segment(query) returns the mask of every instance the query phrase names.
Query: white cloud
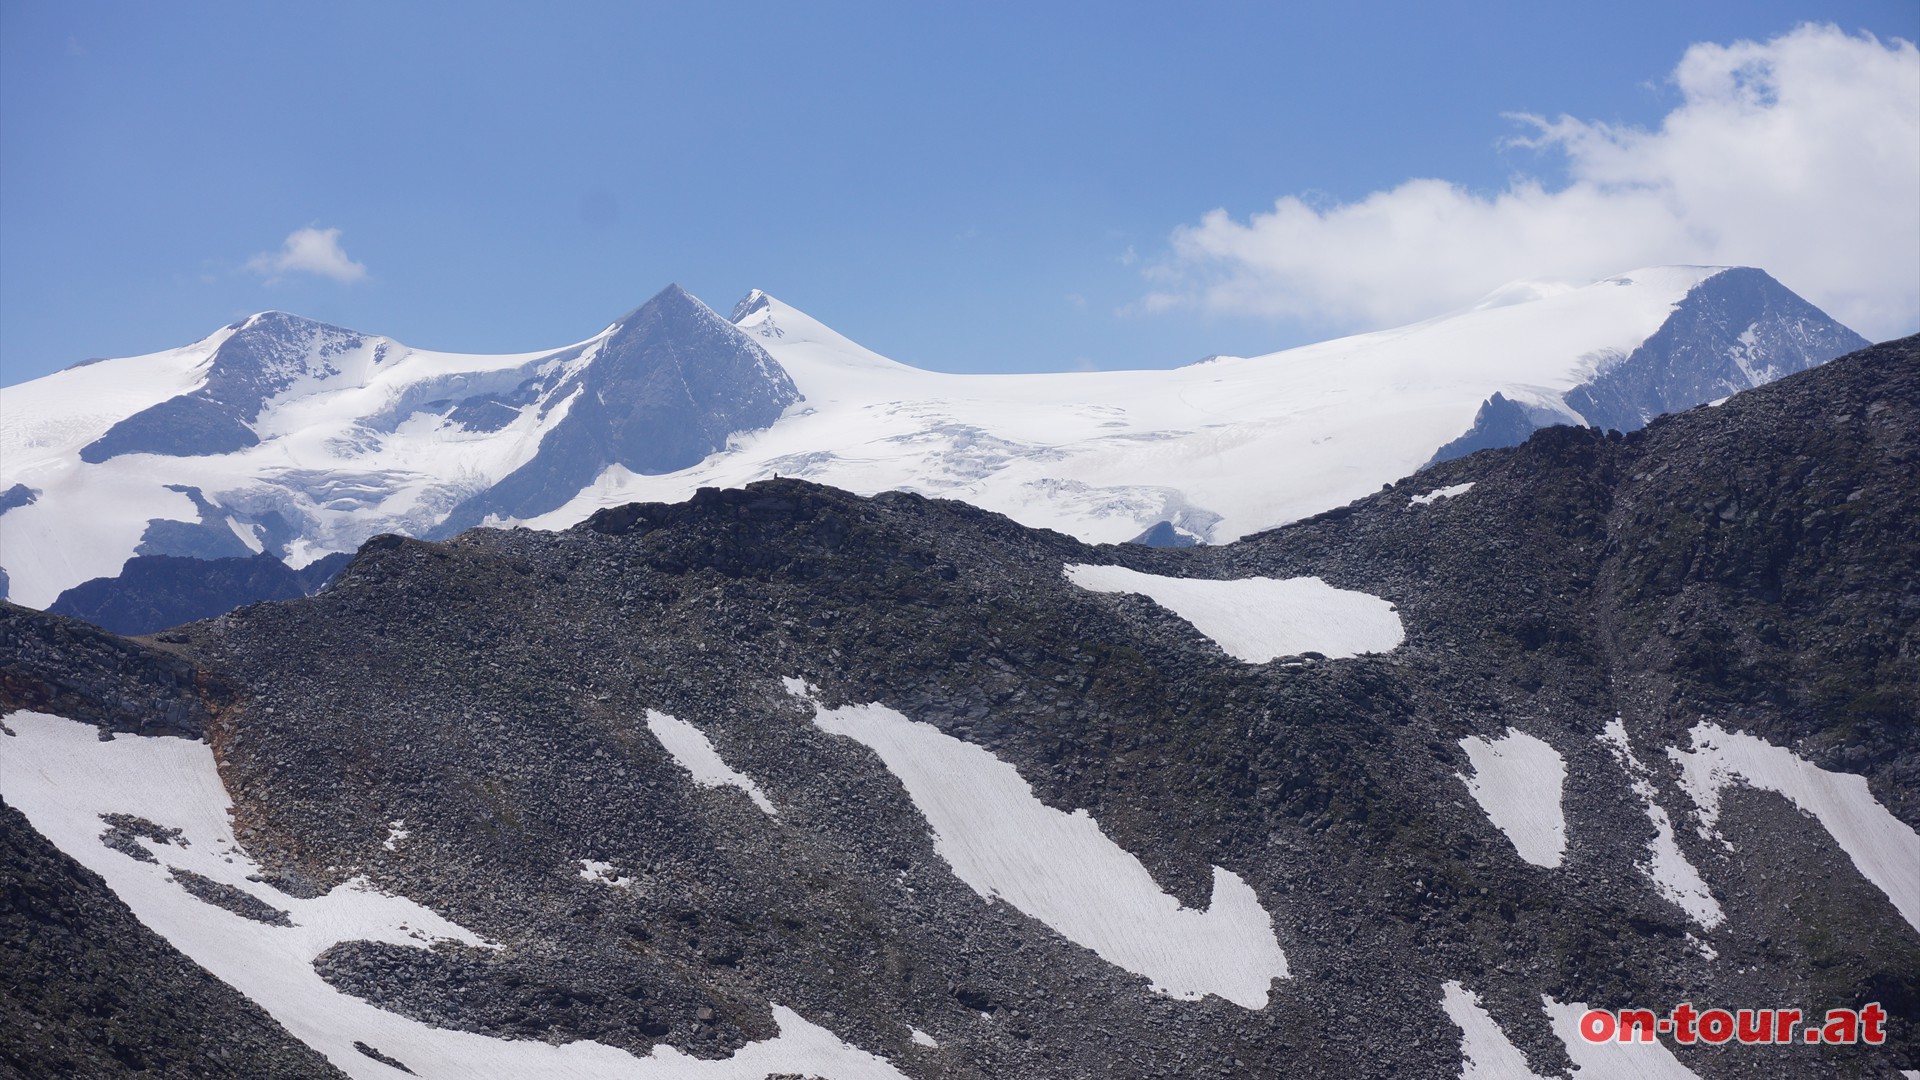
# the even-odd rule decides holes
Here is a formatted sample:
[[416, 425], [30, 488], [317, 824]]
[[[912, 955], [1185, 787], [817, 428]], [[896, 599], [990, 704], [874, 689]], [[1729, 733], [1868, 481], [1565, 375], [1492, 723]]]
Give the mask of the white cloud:
[[366, 276], [365, 265], [351, 260], [339, 243], [341, 229], [308, 227], [296, 230], [287, 237], [282, 249], [276, 252], [263, 252], [252, 257], [246, 264], [248, 270], [266, 277], [271, 284], [287, 273], [306, 273], [330, 278], [345, 283], [357, 282]]
[[1219, 209], [1173, 232], [1171, 255], [1146, 271], [1157, 289], [1142, 301], [1148, 311], [1179, 307], [1336, 323], [1348, 328], [1403, 323], [1467, 304], [1509, 280], [1532, 278], [1586, 282], [1645, 265], [1681, 263], [1759, 266], [1836, 317], [1876, 340], [1920, 328], [1920, 55], [1912, 42], [1849, 35], [1832, 26], [1806, 25], [1763, 43], [1697, 44], [1687, 50], [1671, 77], [1683, 100], [1653, 131], [1567, 117], [1514, 116], [1530, 133], [1515, 143], [1564, 155], [1569, 182], [1556, 189], [1522, 176], [1494, 194], [1481, 194], [1439, 179], [1414, 179], [1354, 202], [1317, 206], [1292, 195], [1241, 222]]

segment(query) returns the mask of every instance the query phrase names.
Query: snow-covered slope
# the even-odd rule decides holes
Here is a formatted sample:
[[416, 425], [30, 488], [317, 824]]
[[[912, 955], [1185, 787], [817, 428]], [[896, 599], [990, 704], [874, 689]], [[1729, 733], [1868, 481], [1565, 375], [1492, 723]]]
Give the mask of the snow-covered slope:
[[0, 488], [10, 493], [0, 517], [0, 557], [14, 601], [43, 608], [72, 585], [118, 572], [135, 554], [221, 558], [269, 551], [297, 567], [386, 531], [421, 536], [442, 527], [553, 510], [611, 463], [640, 470], [680, 468], [700, 461], [737, 429], [770, 424], [796, 396], [784, 373], [754, 342], [679, 288], [673, 287], [583, 342], [553, 351], [503, 355], [435, 353], [278, 313], [259, 314], [178, 350], [75, 367], [0, 392]]
[[775, 298], [755, 292], [737, 306], [734, 318], [790, 372], [805, 399], [778, 424], [681, 474], [643, 477], [612, 468], [577, 499], [535, 523], [556, 528], [623, 501], [680, 499], [699, 486], [733, 486], [775, 475], [797, 476], [865, 493], [897, 488], [966, 501], [1100, 543], [1129, 540], [1161, 520], [1217, 543], [1336, 507], [1420, 468], [1474, 427], [1495, 395], [1523, 426], [1484, 445], [1510, 445], [1538, 425], [1589, 421], [1569, 400], [1586, 401], [1608, 426], [1637, 427], [1654, 414], [1704, 402], [1803, 369], [1866, 343], [1755, 269], [1664, 267], [1639, 270], [1580, 288], [1519, 283], [1504, 287], [1469, 309], [1408, 326], [1248, 358], [1220, 357], [1175, 370], [1011, 375], [953, 375], [918, 370], [877, 355]]
[[563, 528], [610, 504], [683, 499], [700, 486], [735, 486], [776, 475], [805, 477], [867, 494], [895, 488], [960, 499], [1092, 541], [1126, 541], [1163, 522], [1182, 536], [1217, 543], [1344, 504], [1436, 458], [1516, 442], [1539, 424], [1589, 421], [1624, 427], [1811, 366], [1865, 343], [1757, 270], [1670, 266], [1634, 272], [1584, 287], [1509, 285], [1472, 308], [1414, 325], [1250, 358], [1224, 357], [1173, 370], [980, 376], [928, 372], [876, 355], [794, 308], [756, 291], [737, 307], [731, 324], [674, 286], [588, 340], [554, 351], [496, 356], [435, 353], [278, 313], [259, 314], [180, 350], [77, 367], [0, 392], [0, 564], [10, 600], [42, 608], [81, 581], [115, 575], [134, 554], [220, 558], [269, 551], [296, 567], [384, 532], [435, 537], [487, 522]]

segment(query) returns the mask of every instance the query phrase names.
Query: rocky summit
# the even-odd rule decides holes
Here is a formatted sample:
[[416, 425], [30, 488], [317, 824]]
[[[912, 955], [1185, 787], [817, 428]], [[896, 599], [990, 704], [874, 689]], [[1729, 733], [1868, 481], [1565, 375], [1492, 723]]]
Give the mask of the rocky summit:
[[[5, 979], [21, 1023], [0, 1024], [0, 1060], [29, 1075], [121, 1075], [130, 1038], [148, 1075], [478, 1075], [683, 1077], [792, 1076], [955, 1078], [1604, 1076], [1841, 1077], [1920, 1069], [1920, 647], [1920, 338], [1887, 343], [1624, 434], [1567, 426], [1439, 464], [1340, 509], [1221, 546], [1092, 545], [970, 506], [896, 491], [867, 498], [791, 478], [606, 509], [564, 532], [475, 529], [438, 541], [377, 536], [326, 589], [133, 641], [17, 606], [6, 608], [0, 772]], [[1587, 1008], [1666, 1010], [1883, 1008], [1884, 1045], [1592, 1045], [1577, 1034]], [[176, 947], [252, 1000], [185, 977]], [[167, 1008], [161, 1036], [117, 1026]]]

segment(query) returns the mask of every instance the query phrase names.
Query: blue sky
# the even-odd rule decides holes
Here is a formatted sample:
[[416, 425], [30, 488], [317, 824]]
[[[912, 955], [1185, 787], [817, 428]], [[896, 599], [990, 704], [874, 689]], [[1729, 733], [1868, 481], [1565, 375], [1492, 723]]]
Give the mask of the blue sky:
[[[286, 309], [428, 348], [504, 353], [585, 338], [672, 280], [723, 310], [749, 288], [765, 288], [880, 352], [923, 367], [975, 371], [1168, 366], [1218, 352], [1245, 354], [1435, 314], [1516, 276], [1598, 277], [1652, 261], [1753, 261], [1874, 337], [1916, 328], [1920, 226], [1919, 86], [1906, 104], [1920, 9], [1912, 3], [1201, 5], [119, 4], [9, 0], [0, 5], [0, 384], [13, 384], [84, 358], [171, 348], [257, 309]], [[1835, 162], [1809, 189], [1800, 162]], [[1838, 30], [1791, 34], [1806, 21]]]

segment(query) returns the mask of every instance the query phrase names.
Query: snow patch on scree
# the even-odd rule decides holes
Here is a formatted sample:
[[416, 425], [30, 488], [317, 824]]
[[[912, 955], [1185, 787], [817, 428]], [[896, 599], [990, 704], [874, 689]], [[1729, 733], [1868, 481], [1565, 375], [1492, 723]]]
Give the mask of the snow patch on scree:
[[1681, 784], [1698, 807], [1702, 834], [1710, 837], [1720, 814], [1720, 791], [1737, 780], [1786, 796], [1795, 806], [1815, 817], [1866, 878], [1886, 894], [1904, 920], [1920, 930], [1920, 834], [1892, 815], [1873, 797], [1864, 776], [1822, 770], [1787, 750], [1751, 735], [1729, 732], [1713, 723], [1701, 723], [1691, 730], [1694, 751], [1668, 750], [1683, 769]]
[[1459, 776], [1491, 822], [1505, 833], [1525, 861], [1549, 868], [1561, 864], [1566, 844], [1562, 789], [1566, 771], [1563, 759], [1548, 743], [1511, 727], [1499, 740], [1470, 736], [1459, 741], [1475, 768], [1473, 777]]
[[1452, 498], [1465, 494], [1474, 486], [1474, 482], [1468, 482], [1445, 487], [1419, 495], [1409, 497], [1409, 505], [1430, 505], [1441, 499]]
[[[644, 1059], [602, 1044], [580, 1041], [558, 1046], [433, 1027], [380, 1009], [329, 986], [312, 968], [314, 956], [341, 941], [366, 940], [421, 947], [445, 940], [473, 947], [497, 947], [411, 900], [379, 893], [358, 879], [313, 900], [292, 896], [248, 877], [260, 871], [231, 835], [229, 800], [207, 744], [179, 738], [122, 736], [101, 743], [95, 727], [41, 713], [17, 712], [3, 718], [14, 735], [0, 734], [0, 794], [56, 846], [99, 875], [136, 916], [188, 957], [260, 1005], [290, 1032], [355, 1080], [389, 1080], [398, 1073], [353, 1048], [362, 1041], [430, 1080], [760, 1080], [771, 1073], [797, 1073], [843, 1080], [905, 1080], [887, 1061], [850, 1046], [781, 1005], [771, 1006], [780, 1034], [720, 1060], [696, 1060], [662, 1044]], [[170, 877], [175, 866], [248, 893], [291, 915], [291, 927], [259, 923], [197, 899]], [[182, 832], [183, 843], [145, 844], [160, 862], [147, 864], [100, 843], [105, 813], [130, 813]]]
[[1649, 842], [1649, 860], [1637, 865], [1663, 896], [1683, 909], [1694, 922], [1709, 930], [1724, 921], [1724, 914], [1709, 887], [1678, 846], [1670, 817], [1657, 801], [1657, 789], [1648, 770], [1633, 753], [1623, 721], [1616, 716], [1598, 738], [1607, 746], [1630, 779], [1632, 789], [1639, 798], [1648, 817], [1656, 829], [1656, 836]]
[[1444, 983], [1442, 1005], [1450, 1020], [1462, 1030], [1461, 1045], [1462, 1065], [1459, 1080], [1548, 1080], [1530, 1069], [1525, 1058], [1480, 1004], [1478, 996], [1456, 980]]
[[589, 859], [578, 859], [580, 869], [578, 875], [581, 879], [618, 888], [630, 888], [633, 879], [618, 875], [613, 864], [609, 862]]
[[[814, 704], [817, 727], [855, 740], [875, 751], [900, 781], [933, 830], [935, 847], [960, 879], [986, 899], [1001, 899], [1117, 966], [1152, 980], [1155, 991], [1191, 1000], [1212, 993], [1251, 1010], [1266, 1007], [1271, 980], [1289, 975], [1269, 917], [1251, 887], [1231, 872], [1215, 866], [1211, 903], [1207, 911], [1190, 910], [1162, 891], [1139, 861], [1108, 838], [1085, 809], [1067, 814], [1041, 803], [1015, 768], [985, 750], [877, 703], [826, 710]], [[787, 686], [806, 697], [804, 684], [788, 679]]]
[[687, 722], [655, 710], [648, 710], [647, 727], [678, 764], [690, 774], [697, 785], [708, 788], [729, 786], [741, 789], [765, 814], [778, 817], [777, 810], [754, 781], [726, 764], [705, 734]]
[[1098, 593], [1139, 593], [1184, 619], [1229, 655], [1248, 663], [1265, 663], [1278, 657], [1317, 652], [1333, 659], [1390, 651], [1404, 641], [1404, 628], [1391, 603], [1368, 593], [1334, 588], [1317, 577], [1282, 579], [1261, 577], [1227, 580], [1164, 577], [1116, 566], [1069, 564], [1063, 570], [1074, 585]]

